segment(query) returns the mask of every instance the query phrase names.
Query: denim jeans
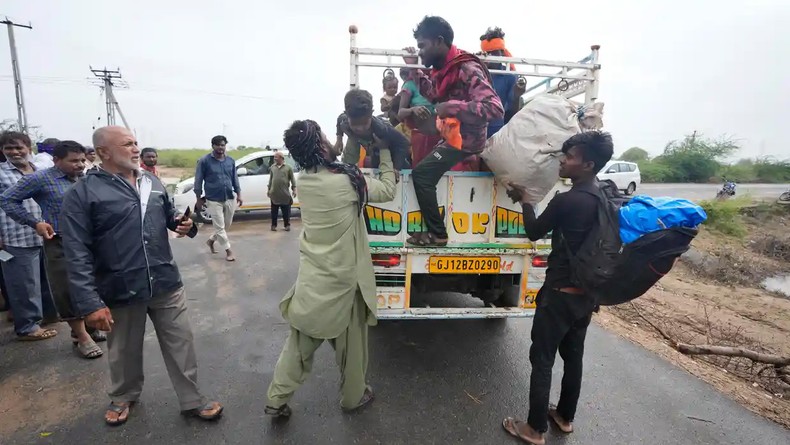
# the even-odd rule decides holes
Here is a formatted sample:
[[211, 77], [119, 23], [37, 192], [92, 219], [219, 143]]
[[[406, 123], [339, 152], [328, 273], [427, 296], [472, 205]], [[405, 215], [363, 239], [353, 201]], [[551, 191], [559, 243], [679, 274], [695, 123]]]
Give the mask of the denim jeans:
[[3, 274], [6, 279], [7, 297], [13, 310], [15, 331], [17, 335], [26, 335], [36, 331], [43, 318], [57, 318], [57, 312], [53, 301], [45, 271], [43, 251], [42, 247], [21, 247], [5, 246], [5, 250], [15, 257], [2, 264]]

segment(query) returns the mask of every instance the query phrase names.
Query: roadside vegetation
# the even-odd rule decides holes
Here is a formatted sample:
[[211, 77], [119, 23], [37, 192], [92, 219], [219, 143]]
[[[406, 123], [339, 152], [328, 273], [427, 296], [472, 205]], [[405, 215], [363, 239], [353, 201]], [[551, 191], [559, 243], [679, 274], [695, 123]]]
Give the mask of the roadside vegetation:
[[682, 140], [669, 142], [661, 155], [651, 158], [647, 150], [637, 147], [631, 147], [620, 156], [620, 160], [638, 163], [644, 183], [720, 183], [723, 177], [739, 183], [790, 183], [790, 160], [780, 160], [770, 157], [755, 159], [742, 159], [733, 164], [724, 161], [730, 159], [741, 147], [736, 140], [726, 137], [716, 139], [706, 138], [697, 133], [687, 136]]
[[653, 351], [714, 386], [748, 408], [785, 426], [790, 428], [790, 341], [790, 261], [790, 207], [770, 202], [756, 202], [746, 197], [721, 201], [705, 201], [701, 203], [709, 217], [689, 251], [674, 268], [645, 295], [629, 303], [603, 308], [597, 319], [600, 324]]
[[[200, 158], [212, 151], [209, 149], [200, 149], [194, 148], [192, 149], [158, 149], [159, 159], [159, 165], [167, 167], [182, 168], [194, 168]], [[251, 153], [262, 150], [257, 147], [246, 147], [242, 146], [236, 149], [228, 151], [227, 154], [236, 159]]]

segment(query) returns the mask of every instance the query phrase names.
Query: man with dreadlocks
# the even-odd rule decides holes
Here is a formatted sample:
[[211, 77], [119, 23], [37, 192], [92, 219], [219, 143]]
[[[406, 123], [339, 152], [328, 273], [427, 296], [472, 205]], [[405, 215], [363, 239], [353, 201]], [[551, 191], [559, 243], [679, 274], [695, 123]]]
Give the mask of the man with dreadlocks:
[[293, 158], [304, 170], [300, 174], [300, 201], [303, 232], [300, 238], [300, 265], [296, 283], [279, 304], [282, 315], [290, 325], [290, 332], [274, 370], [273, 379], [268, 389], [268, 402], [264, 413], [277, 417], [288, 417], [292, 413], [287, 402], [310, 373], [314, 351], [326, 340], [335, 350], [336, 360], [341, 372], [341, 406], [346, 412], [360, 408], [373, 400], [373, 390], [366, 384], [368, 327], [376, 323], [377, 304], [374, 273], [362, 210], [367, 202], [386, 202], [394, 200], [396, 181], [389, 149], [380, 149], [379, 179], [365, 177], [356, 165], [338, 162], [331, 143], [314, 120], [295, 121], [284, 133], [284, 142]]

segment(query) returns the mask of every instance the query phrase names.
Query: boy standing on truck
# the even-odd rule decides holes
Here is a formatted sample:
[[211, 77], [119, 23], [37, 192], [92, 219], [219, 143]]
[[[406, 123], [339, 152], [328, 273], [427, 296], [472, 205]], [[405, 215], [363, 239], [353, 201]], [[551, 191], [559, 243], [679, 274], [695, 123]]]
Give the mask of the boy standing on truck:
[[[421, 94], [434, 103], [439, 123], [452, 128], [460, 125], [460, 133], [450, 140], [446, 137], [414, 170], [412, 175], [416, 195], [428, 232], [415, 234], [407, 240], [408, 244], [423, 246], [445, 246], [448, 240], [447, 229], [438, 208], [436, 187], [443, 174], [459, 162], [482, 151], [486, 140], [488, 122], [504, 117], [503, 105], [491, 84], [491, 78], [488, 70], [476, 56], [465, 52], [453, 45], [454, 33], [449, 23], [441, 17], [426, 16], [417, 26], [413, 34], [419, 50], [418, 54], [425, 66], [432, 68], [429, 77], [419, 70], [414, 71]], [[416, 117], [423, 119], [428, 112], [426, 108], [417, 108]], [[414, 48], [406, 48], [412, 54], [417, 52]]]
[[[552, 250], [549, 256], [545, 281], [536, 298], [537, 305], [531, 333], [532, 344], [529, 355], [532, 368], [530, 382], [529, 413], [526, 423], [508, 416], [503, 422], [503, 427], [512, 435], [532, 444], [541, 445], [545, 443], [544, 434], [548, 428], [548, 417], [554, 421], [562, 432], [571, 433], [582, 381], [584, 343], [587, 329], [597, 305], [593, 298], [574, 282], [570, 255], [575, 255], [597, 222], [599, 193], [596, 174], [613, 156], [613, 142], [608, 132], [588, 131], [570, 137], [562, 146], [563, 158], [560, 162], [559, 177], [571, 179], [573, 185], [570, 191], [556, 195], [537, 219], [529, 196], [521, 188], [514, 185], [508, 193], [511, 198], [522, 203], [525, 233], [534, 242], [552, 231]], [[553, 363], [558, 350], [564, 362], [564, 371], [559, 402], [555, 407], [549, 405]]]

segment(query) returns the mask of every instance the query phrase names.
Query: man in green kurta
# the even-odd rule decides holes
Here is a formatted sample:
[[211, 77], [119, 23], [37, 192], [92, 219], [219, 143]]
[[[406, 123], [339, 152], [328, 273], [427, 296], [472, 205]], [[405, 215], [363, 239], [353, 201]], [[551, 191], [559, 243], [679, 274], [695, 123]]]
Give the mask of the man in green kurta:
[[381, 149], [379, 178], [364, 177], [356, 166], [337, 162], [331, 144], [316, 122], [307, 120], [295, 122], [285, 133], [284, 141], [292, 157], [304, 169], [298, 178], [303, 232], [300, 238], [300, 265], [296, 283], [279, 304], [282, 315], [290, 325], [290, 332], [275, 368], [273, 379], [269, 387], [266, 414], [281, 417], [288, 417], [292, 413], [287, 404], [295, 391], [305, 380], [311, 371], [314, 351], [326, 340], [335, 350], [337, 363], [341, 373], [341, 407], [348, 411], [360, 408], [373, 400], [373, 392], [366, 382], [368, 354], [368, 325], [375, 325], [377, 304], [374, 273], [362, 210], [367, 202], [386, 202], [394, 200], [396, 181], [389, 149]]

